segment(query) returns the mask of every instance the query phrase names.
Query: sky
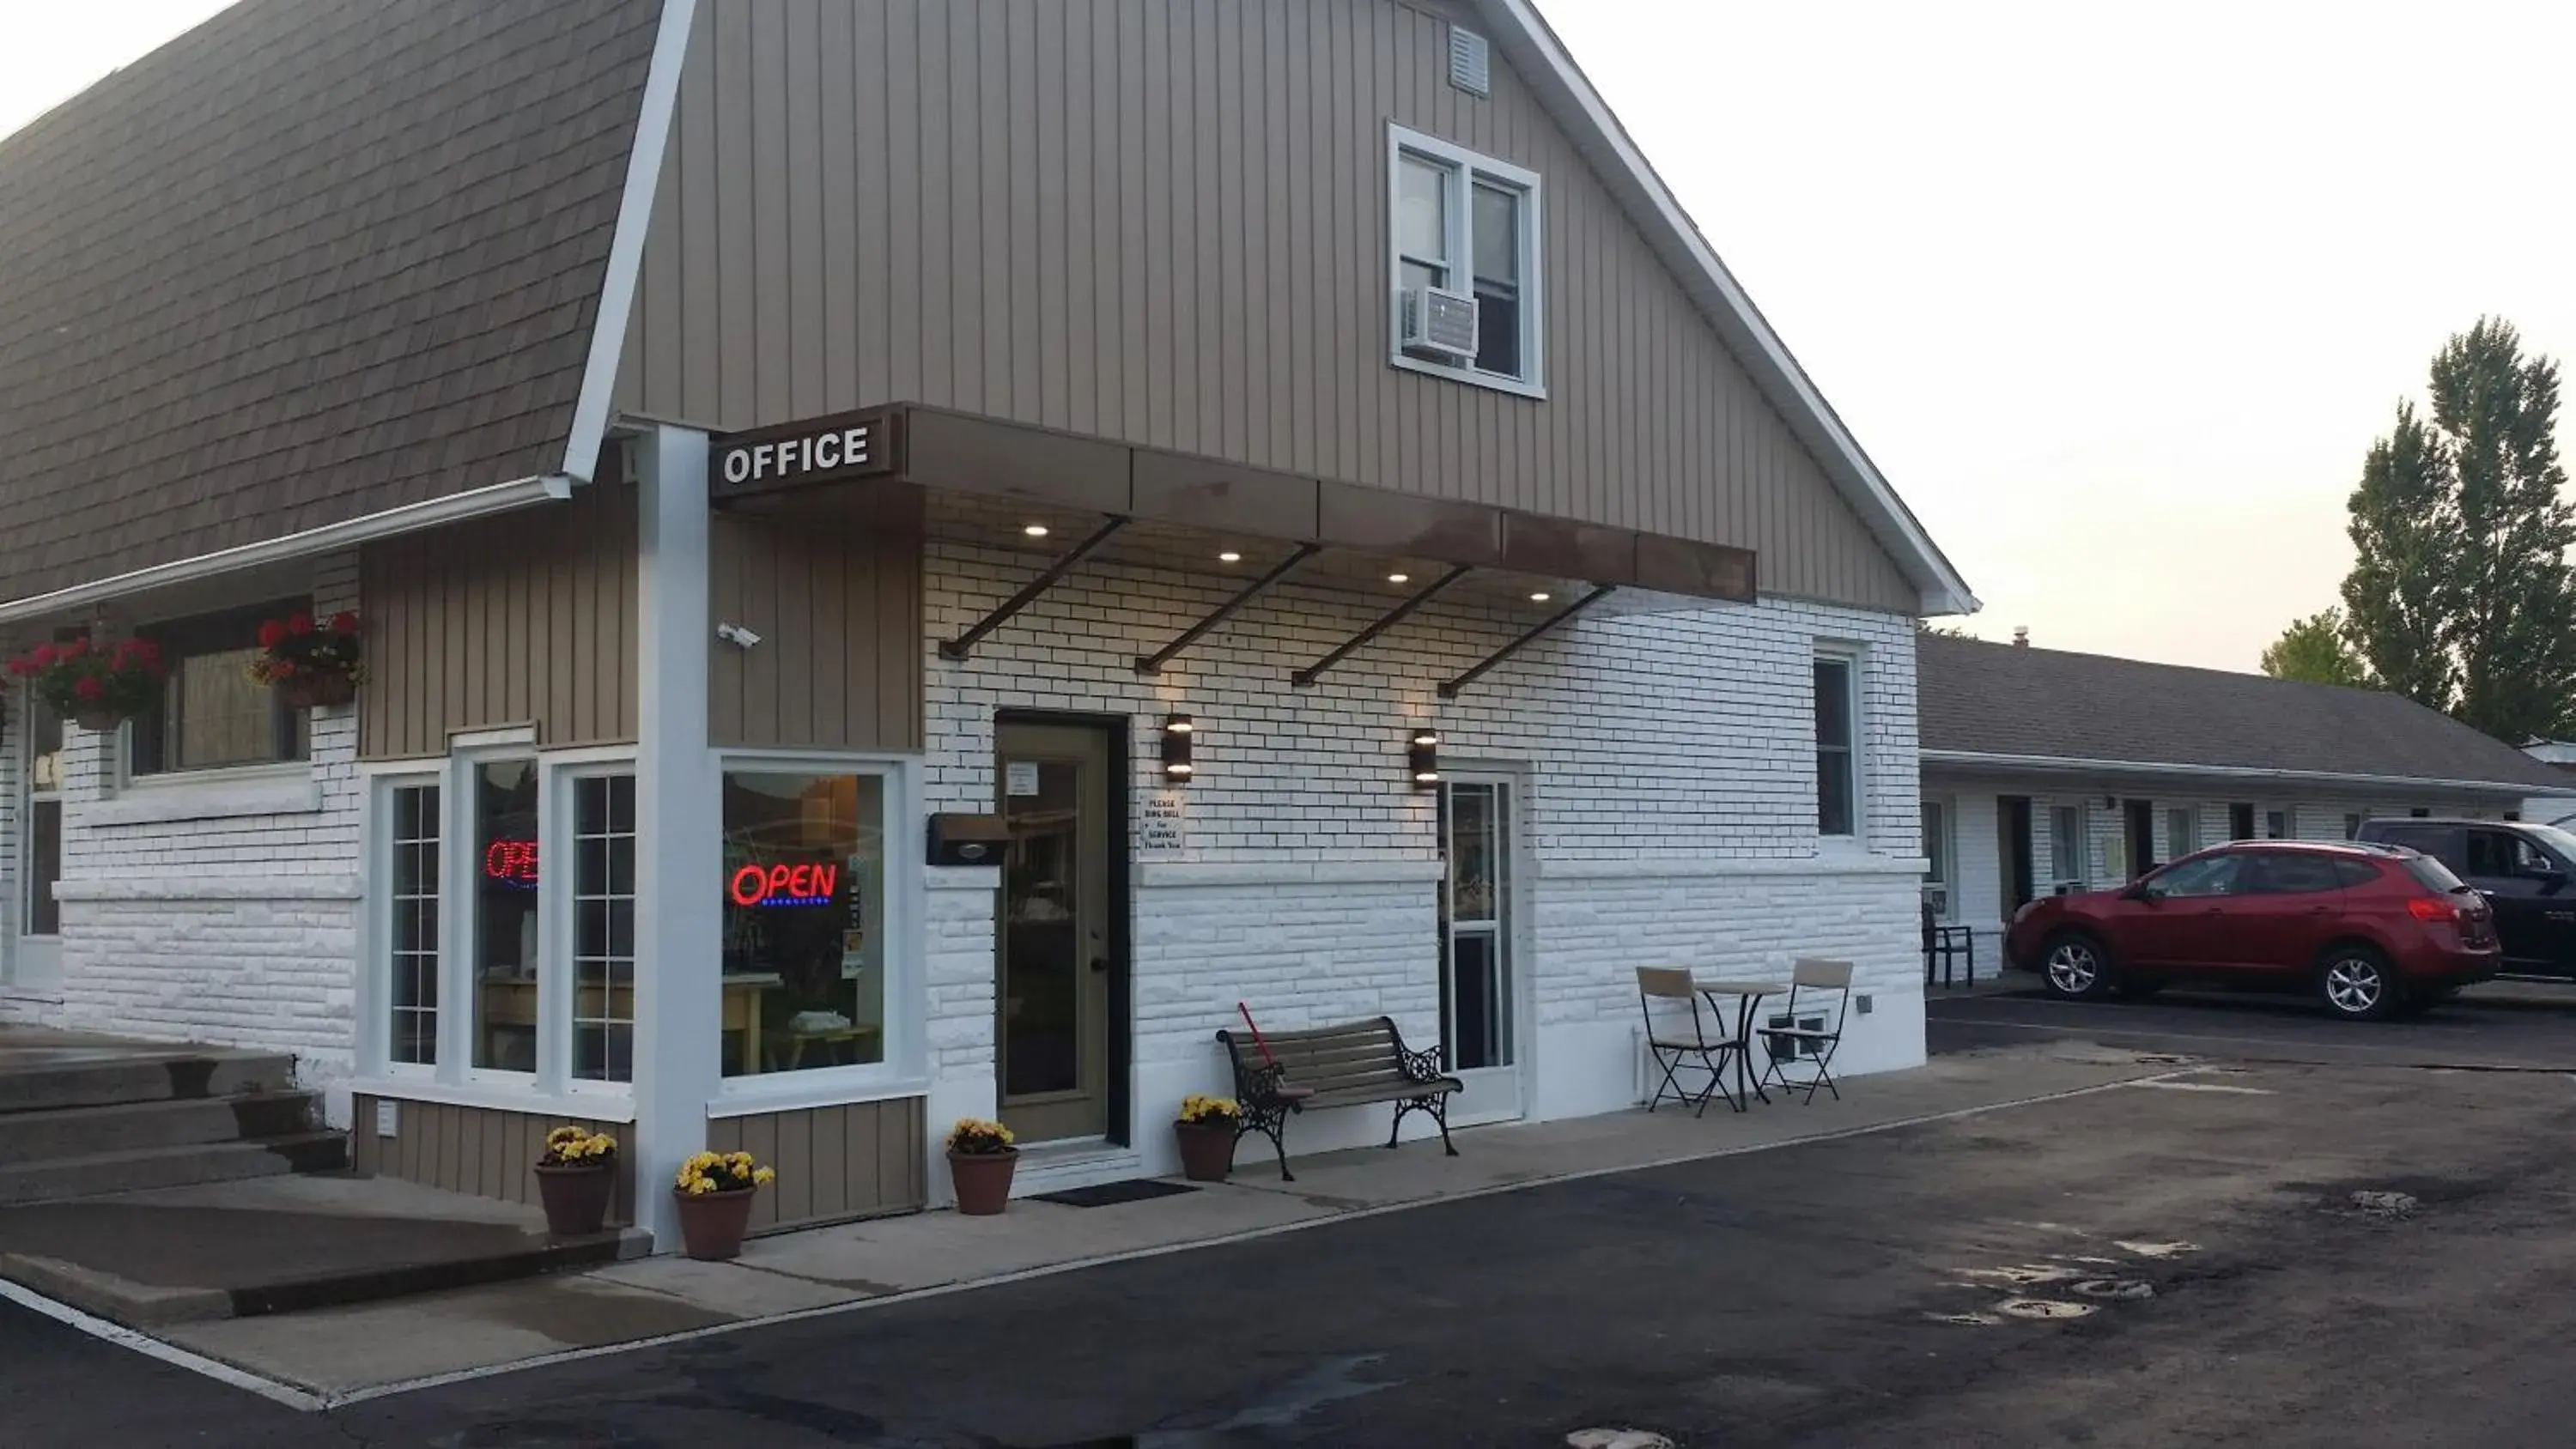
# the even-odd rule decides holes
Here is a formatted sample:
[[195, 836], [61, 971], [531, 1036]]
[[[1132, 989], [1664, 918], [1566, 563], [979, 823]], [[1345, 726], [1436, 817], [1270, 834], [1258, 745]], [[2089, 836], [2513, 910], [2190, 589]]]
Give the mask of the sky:
[[[2245, 670], [2288, 621], [2333, 604], [2350, 556], [2343, 509], [2365, 454], [2446, 338], [2488, 313], [2511, 319], [2531, 348], [2562, 359], [2576, 352], [2576, 204], [2566, 183], [2565, 57], [2576, 52], [2576, 5], [2531, 0], [1540, 0], [1553, 26], [1836, 409], [1985, 603], [1965, 626], [1992, 639], [2025, 625], [2040, 645]], [[0, 135], [221, 8], [217, 0], [0, 0]]]

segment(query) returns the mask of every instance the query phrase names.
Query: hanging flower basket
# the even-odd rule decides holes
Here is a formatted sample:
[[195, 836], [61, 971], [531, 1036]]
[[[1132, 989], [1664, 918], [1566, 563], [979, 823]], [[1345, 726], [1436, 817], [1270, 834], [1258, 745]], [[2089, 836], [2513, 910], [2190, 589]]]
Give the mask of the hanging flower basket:
[[341, 612], [320, 627], [308, 613], [298, 612], [287, 617], [261, 623], [257, 636], [259, 651], [245, 668], [251, 681], [272, 686], [290, 708], [338, 708], [351, 702], [364, 675], [361, 623], [355, 612]]
[[104, 733], [116, 729], [123, 721], [158, 707], [165, 673], [160, 646], [149, 640], [129, 638], [103, 645], [87, 639], [41, 645], [6, 664], [9, 674], [27, 681], [35, 694], [57, 712], [88, 730]]

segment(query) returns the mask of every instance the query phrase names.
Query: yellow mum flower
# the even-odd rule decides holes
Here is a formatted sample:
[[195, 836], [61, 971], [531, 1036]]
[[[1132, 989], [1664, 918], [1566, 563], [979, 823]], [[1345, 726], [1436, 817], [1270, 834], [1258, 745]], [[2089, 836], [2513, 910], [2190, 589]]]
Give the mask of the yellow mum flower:
[[755, 1170], [753, 1174], [754, 1185], [766, 1185], [775, 1181], [776, 1175], [775, 1169], [763, 1166]]

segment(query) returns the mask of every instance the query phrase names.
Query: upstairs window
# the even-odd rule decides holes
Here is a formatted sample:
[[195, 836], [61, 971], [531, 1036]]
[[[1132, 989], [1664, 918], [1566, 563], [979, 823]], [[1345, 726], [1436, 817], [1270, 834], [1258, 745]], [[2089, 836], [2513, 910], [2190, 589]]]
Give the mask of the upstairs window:
[[309, 612], [308, 602], [295, 600], [165, 622], [138, 631], [161, 646], [167, 668], [161, 705], [132, 721], [130, 772], [137, 776], [288, 762], [306, 759], [308, 744], [305, 712], [288, 707], [274, 687], [251, 680], [246, 670], [258, 651], [257, 636], [261, 621]]
[[1390, 129], [1391, 359], [1396, 366], [1532, 396], [1544, 396], [1541, 356], [1540, 185], [1534, 173], [1395, 126]]

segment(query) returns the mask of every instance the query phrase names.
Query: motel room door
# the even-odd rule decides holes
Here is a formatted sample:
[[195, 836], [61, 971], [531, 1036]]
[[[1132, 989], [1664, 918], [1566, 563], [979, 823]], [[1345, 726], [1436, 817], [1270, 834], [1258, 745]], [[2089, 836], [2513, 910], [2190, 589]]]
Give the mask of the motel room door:
[[59, 1000], [62, 990], [59, 908], [53, 896], [62, 865], [62, 804], [63, 728], [61, 718], [29, 691], [10, 701], [23, 710], [28, 724], [22, 748], [18, 820], [21, 833], [17, 845], [19, 898], [12, 916], [16, 931], [8, 956], [5, 981], [9, 994]]
[[1452, 1105], [1452, 1123], [1513, 1120], [1525, 1115], [1523, 1027], [1528, 1018], [1522, 999], [1516, 896], [1516, 793], [1510, 777], [1454, 773], [1440, 784], [1439, 835], [1444, 864], [1440, 904], [1440, 978], [1441, 1048], [1447, 1069], [1466, 1086]]
[[1000, 1118], [1025, 1143], [1106, 1138], [1109, 1128], [1112, 955], [1110, 880], [1113, 851], [1124, 846], [1112, 836], [1110, 738], [1105, 730], [1087, 725], [1005, 722], [996, 725], [996, 787], [1009, 844], [1003, 861], [997, 953], [996, 1045]]

